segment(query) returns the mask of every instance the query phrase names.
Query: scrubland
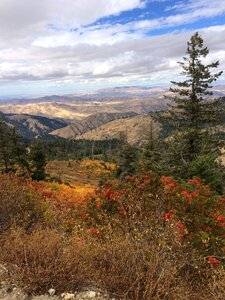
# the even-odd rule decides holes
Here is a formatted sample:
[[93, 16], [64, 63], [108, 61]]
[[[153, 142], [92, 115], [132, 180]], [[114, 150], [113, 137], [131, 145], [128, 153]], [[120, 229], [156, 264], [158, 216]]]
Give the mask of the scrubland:
[[[75, 186], [49, 182], [38, 182], [5, 174], [0, 176], [0, 240], [1, 246], [0, 263], [8, 269], [7, 280], [15, 282], [27, 292], [40, 294], [53, 287], [59, 292], [72, 291], [87, 286], [96, 286], [107, 291], [120, 299], [224, 299], [225, 289], [224, 273], [225, 198], [215, 193], [197, 177], [186, 182], [178, 182], [170, 177], [157, 176], [149, 173], [142, 173], [132, 177], [128, 177], [122, 182], [109, 177], [102, 183], [85, 192], [77, 190]], [[92, 177], [96, 165], [92, 164]], [[90, 163], [84, 162], [84, 168]]]

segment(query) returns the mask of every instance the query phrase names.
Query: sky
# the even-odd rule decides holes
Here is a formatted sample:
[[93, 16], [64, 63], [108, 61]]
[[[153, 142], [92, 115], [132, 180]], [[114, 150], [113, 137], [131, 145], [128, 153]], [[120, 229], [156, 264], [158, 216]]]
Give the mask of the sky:
[[[170, 0], [0, 0], [0, 98], [60, 94], [70, 94], [103, 88], [119, 86], [169, 86], [171, 80], [178, 80], [181, 70], [176, 61], [181, 61], [186, 52], [187, 42], [193, 33], [198, 31], [204, 40], [204, 44], [209, 48], [210, 53], [207, 58], [207, 62], [219, 60], [220, 64], [218, 70], [225, 70], [225, 0], [182, 0], [178, 1]], [[218, 82], [225, 83], [225, 71]]]

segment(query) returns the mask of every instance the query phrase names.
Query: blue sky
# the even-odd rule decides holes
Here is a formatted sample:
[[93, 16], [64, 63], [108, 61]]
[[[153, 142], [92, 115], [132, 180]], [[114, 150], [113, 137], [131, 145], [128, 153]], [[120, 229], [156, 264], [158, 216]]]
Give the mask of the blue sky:
[[[110, 16], [101, 18], [93, 24], [105, 24], [103, 23], [118, 24], [116, 23], [125, 24], [133, 21], [150, 20], [164, 18], [176, 15], [180, 13], [181, 8], [175, 6], [183, 4], [182, 11], [187, 7], [186, 12], [188, 9], [190, 1], [176, 1], [172, 0], [164, 1], [160, 1], [154, 0], [156, 1], [146, 1], [144, 7], [135, 9], [128, 11], [123, 12], [119, 15]], [[183, 24], [181, 23], [177, 26], [172, 26], [172, 30], [177, 29], [182, 30], [180, 29], [190, 30], [194, 29], [198, 29], [215, 25], [224, 25], [225, 21], [225, 13], [219, 13], [214, 16], [209, 18], [206, 17], [200, 18], [194, 22]], [[163, 34], [171, 32], [171, 28], [169, 26], [162, 29], [151, 30], [148, 35], [157, 34]]]
[[[180, 71], [177, 61], [181, 60], [185, 53], [187, 42], [195, 31], [199, 31], [210, 50], [210, 54], [207, 61], [220, 60], [220, 70], [225, 70], [225, 0], [183, 0], [179, 1], [169, 0], [51, 0], [0, 0], [0, 98], [47, 95], [48, 94], [63, 94], [108, 87], [131, 85], [151, 86], [160, 85], [169, 85], [171, 80], [179, 78]], [[224, 83], [225, 78], [223, 73], [219, 82]]]

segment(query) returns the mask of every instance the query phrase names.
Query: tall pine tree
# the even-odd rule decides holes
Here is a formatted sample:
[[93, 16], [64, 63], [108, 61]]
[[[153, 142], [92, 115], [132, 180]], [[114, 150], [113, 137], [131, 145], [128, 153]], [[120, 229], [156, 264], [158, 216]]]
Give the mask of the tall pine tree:
[[[170, 170], [173, 170], [175, 176], [186, 177], [186, 178], [200, 175], [205, 177], [206, 182], [212, 180], [207, 177], [209, 164], [216, 164], [210, 168], [218, 170], [219, 164], [216, 160], [216, 152], [219, 148], [219, 141], [216, 137], [215, 130], [215, 125], [225, 116], [219, 99], [213, 99], [211, 90], [213, 81], [214, 83], [222, 73], [222, 71], [214, 74], [211, 73], [211, 69], [219, 67], [219, 60], [207, 65], [204, 61], [209, 52], [208, 48], [204, 47], [202, 38], [197, 31], [191, 38], [187, 46], [187, 56], [183, 58], [183, 62], [178, 62], [183, 70], [182, 75], [186, 76], [186, 80], [180, 82], [172, 81], [172, 83], [175, 87], [170, 88], [171, 95], [166, 97], [170, 99], [172, 103], [169, 110], [161, 114], [161, 121], [167, 129], [171, 129], [172, 133], [166, 140], [167, 148], [167, 154], [165, 158], [170, 166]], [[200, 161], [205, 161], [205, 170], [202, 170]]]

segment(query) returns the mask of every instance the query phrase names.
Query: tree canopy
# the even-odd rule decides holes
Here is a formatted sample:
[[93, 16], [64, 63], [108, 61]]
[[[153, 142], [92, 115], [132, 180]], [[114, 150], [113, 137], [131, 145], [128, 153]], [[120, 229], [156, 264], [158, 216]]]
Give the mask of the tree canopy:
[[[224, 116], [224, 109], [222, 108], [220, 99], [213, 99], [212, 83], [216, 81], [223, 72], [212, 73], [211, 70], [219, 67], [219, 61], [206, 64], [206, 58], [209, 53], [208, 48], [204, 46], [202, 38], [197, 31], [187, 43], [187, 50], [182, 62], [178, 62], [182, 69], [182, 73], [186, 78], [182, 81], [170, 81], [174, 86], [170, 88], [171, 95], [165, 97], [172, 101], [169, 109], [160, 114], [160, 120], [166, 129], [170, 129], [170, 135], [166, 139], [166, 147], [167, 153], [166, 157], [170, 166], [170, 170], [180, 177], [189, 177], [198, 176], [197, 166], [201, 165], [197, 161], [204, 161], [207, 168], [217, 169], [218, 161], [216, 161], [221, 141], [217, 134], [216, 126]], [[201, 175], [207, 174], [208, 170], [203, 171], [201, 166]], [[216, 165], [209, 167], [212, 162]]]

